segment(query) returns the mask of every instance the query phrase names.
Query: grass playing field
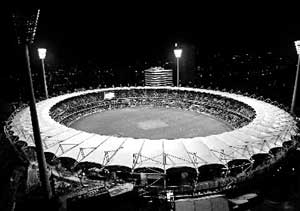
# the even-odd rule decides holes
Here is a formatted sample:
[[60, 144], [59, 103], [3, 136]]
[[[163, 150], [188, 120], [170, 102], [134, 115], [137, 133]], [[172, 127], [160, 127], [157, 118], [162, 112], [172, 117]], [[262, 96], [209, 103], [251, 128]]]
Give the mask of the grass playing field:
[[73, 128], [103, 135], [108, 135], [137, 138], [158, 139], [173, 139], [195, 137], [200, 136], [202, 137], [210, 135], [233, 130], [229, 125], [210, 116], [190, 111], [185, 111], [180, 109], [170, 108], [137, 107], [135, 108], [128, 108], [104, 111], [92, 114], [81, 118], [70, 125]]

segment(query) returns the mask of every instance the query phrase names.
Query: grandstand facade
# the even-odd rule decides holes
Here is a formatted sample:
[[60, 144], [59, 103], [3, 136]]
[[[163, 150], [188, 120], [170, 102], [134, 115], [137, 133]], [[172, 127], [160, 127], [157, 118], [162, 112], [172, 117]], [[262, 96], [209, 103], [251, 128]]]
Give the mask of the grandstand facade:
[[164, 69], [160, 67], [155, 67], [147, 69], [143, 72], [145, 72], [145, 85], [148, 86], [172, 86], [173, 84], [173, 70], [169, 69]]

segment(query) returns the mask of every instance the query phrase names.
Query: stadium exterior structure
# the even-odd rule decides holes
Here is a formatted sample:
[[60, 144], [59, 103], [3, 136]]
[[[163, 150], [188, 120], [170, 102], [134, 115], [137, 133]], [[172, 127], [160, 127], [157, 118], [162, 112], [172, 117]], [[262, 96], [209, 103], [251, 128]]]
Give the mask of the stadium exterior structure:
[[[157, 170], [164, 173], [181, 168], [187, 168], [194, 169], [195, 173], [201, 175], [201, 170], [211, 166], [220, 166], [228, 170], [233, 162], [240, 163], [234, 165], [244, 165], [246, 160], [252, 165], [256, 158], [265, 154], [275, 157], [272, 153], [278, 149], [286, 148], [298, 134], [298, 129], [294, 117], [284, 110], [272, 104], [246, 96], [227, 92], [210, 90], [178, 87], [124, 87], [118, 88], [100, 89], [76, 92], [55, 97], [39, 102], [37, 108], [43, 145], [46, 153], [50, 153], [56, 158], [70, 158], [75, 159], [77, 164], [86, 162], [97, 163], [110, 169], [117, 166], [126, 168], [133, 172], [150, 172], [146, 169]], [[67, 127], [69, 123], [87, 114], [101, 110], [134, 105], [133, 101], [144, 104], [150, 103], [159, 104], [163, 106], [179, 106], [174, 101], [174, 97], [179, 95], [178, 101], [183, 102], [184, 106], [197, 112], [208, 112], [212, 106], [222, 110], [219, 114], [232, 114], [232, 118], [228, 119], [234, 123], [238, 121], [238, 125], [233, 124], [234, 130], [216, 135], [212, 135], [204, 137], [197, 137], [174, 139], [164, 139], [156, 140], [100, 135], [77, 130]], [[5, 129], [20, 142], [26, 142], [26, 147], [34, 146], [29, 109], [25, 107], [16, 111], [9, 120]], [[103, 97], [105, 93], [114, 93], [114, 98], [106, 101]], [[238, 105], [231, 108], [228, 103], [232, 102]], [[223, 107], [215, 103], [226, 103]], [[166, 96], [173, 96], [168, 100]], [[213, 102], [207, 103], [207, 99]], [[78, 105], [74, 108], [74, 102]], [[90, 99], [90, 103], [85, 99]]]

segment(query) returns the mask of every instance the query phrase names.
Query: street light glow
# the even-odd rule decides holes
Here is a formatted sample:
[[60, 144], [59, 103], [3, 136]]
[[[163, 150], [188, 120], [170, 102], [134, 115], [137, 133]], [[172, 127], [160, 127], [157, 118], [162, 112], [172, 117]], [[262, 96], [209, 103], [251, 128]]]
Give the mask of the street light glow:
[[41, 59], [45, 59], [47, 50], [46, 48], [38, 48], [38, 52], [40, 60]]
[[295, 45], [296, 49], [298, 55], [300, 55], [300, 40], [296, 40], [298, 41], [295, 41]]
[[40, 60], [41, 58], [42, 70], [42, 78], [44, 86], [45, 97], [48, 98], [47, 82], [46, 81], [45, 67], [44, 62], [46, 55], [47, 49], [45, 48], [38, 48], [38, 53]]
[[176, 48], [178, 49], [174, 49], [174, 53], [176, 58], [180, 58], [182, 53], [182, 49]]

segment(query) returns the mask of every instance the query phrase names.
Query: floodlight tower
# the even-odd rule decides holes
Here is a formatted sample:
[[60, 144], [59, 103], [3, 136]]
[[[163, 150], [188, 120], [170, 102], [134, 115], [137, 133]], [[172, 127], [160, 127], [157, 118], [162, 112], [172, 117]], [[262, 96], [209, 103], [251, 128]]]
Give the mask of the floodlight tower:
[[295, 113], [295, 107], [296, 99], [298, 84], [299, 71], [300, 61], [300, 40], [296, 40], [298, 41], [295, 41], [295, 45], [298, 57], [297, 69], [296, 74], [294, 86], [293, 95], [292, 99], [291, 108], [290, 112], [293, 114]]
[[46, 168], [47, 167], [41, 138], [39, 125], [37, 112], [36, 107], [36, 102], [34, 94], [34, 90], [32, 80], [29, 52], [29, 45], [33, 44], [36, 30], [40, 12], [39, 8], [36, 12], [31, 14], [29, 11], [23, 12], [18, 11], [18, 13], [13, 13], [12, 18], [13, 16], [13, 22], [15, 29], [17, 37], [18, 44], [21, 46], [24, 51], [27, 72], [26, 77], [27, 77], [27, 81], [29, 100], [30, 113], [31, 117], [32, 127], [37, 156], [39, 171], [40, 180], [41, 182], [44, 195], [47, 199], [52, 199], [52, 193], [48, 175]]

